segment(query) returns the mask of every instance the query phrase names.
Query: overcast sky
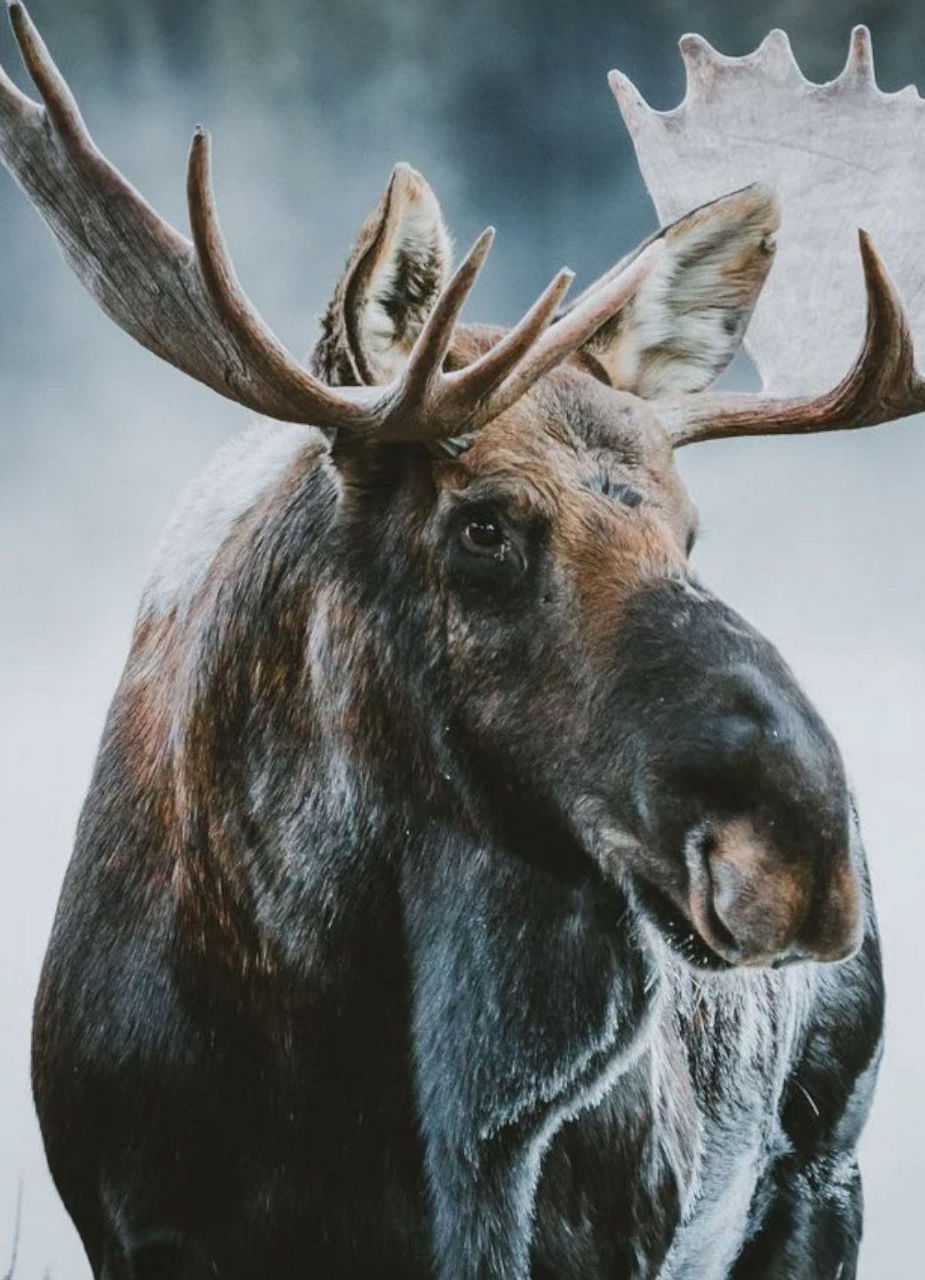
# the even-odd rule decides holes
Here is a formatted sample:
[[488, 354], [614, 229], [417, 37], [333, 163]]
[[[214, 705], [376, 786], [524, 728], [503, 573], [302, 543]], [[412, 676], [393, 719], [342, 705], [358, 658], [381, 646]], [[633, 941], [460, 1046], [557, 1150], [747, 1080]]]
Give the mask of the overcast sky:
[[[273, 325], [296, 350], [304, 350], [357, 227], [399, 158], [415, 163], [435, 186], [460, 244], [493, 221], [499, 240], [468, 313], [478, 319], [511, 321], [564, 262], [586, 282], [653, 229], [653, 215], [603, 75], [612, 65], [627, 70], [655, 106], [672, 107], [684, 89], [676, 39], [698, 29], [729, 54], [747, 52], [772, 25], [786, 27], [805, 70], [819, 80], [838, 73], [854, 21], [872, 26], [881, 85], [892, 90], [925, 75], [925, 10], [912, 3], [626, 3], [481, 0], [459, 3], [292, 0], [89, 0], [67, 5], [35, 0], [31, 10], [75, 88], [97, 141], [166, 215], [183, 227], [183, 170], [191, 128], [202, 119], [214, 132], [217, 195], [240, 275]], [[20, 1178], [25, 1196], [18, 1280], [85, 1280], [86, 1264], [46, 1172], [27, 1085], [30, 1005], [60, 883], [109, 698], [118, 679], [149, 554], [180, 487], [248, 416], [160, 363], [115, 329], [79, 289], [19, 191], [0, 173], [0, 397], [0, 574], [0, 802], [4, 893], [0, 901], [0, 1275]], [[925, 1173], [920, 1066], [924, 1039], [920, 946], [925, 874], [920, 848], [925, 805], [919, 737], [925, 718], [925, 583], [922, 568], [925, 423], [913, 420], [872, 431], [802, 440], [715, 443], [683, 452], [681, 465], [701, 509], [704, 531], [695, 562], [700, 576], [776, 641], [839, 737], [859, 799], [884, 934], [890, 998], [888, 1052], [863, 1155], [868, 1212], [862, 1278], [912, 1275]], [[11, 38], [1, 33], [0, 61], [20, 75]]]

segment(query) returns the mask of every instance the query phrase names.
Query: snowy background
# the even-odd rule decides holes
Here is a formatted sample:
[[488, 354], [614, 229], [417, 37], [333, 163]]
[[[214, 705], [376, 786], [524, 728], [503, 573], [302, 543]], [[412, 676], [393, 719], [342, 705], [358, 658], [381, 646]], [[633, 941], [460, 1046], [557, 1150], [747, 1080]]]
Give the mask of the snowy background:
[[[723, 0], [558, 3], [554, 0], [462, 0], [454, 9], [424, 0], [198, 0], [33, 1], [32, 12], [77, 94], [96, 140], [166, 216], [184, 228], [183, 177], [188, 138], [200, 119], [214, 131], [217, 196], [241, 278], [283, 339], [305, 350], [353, 235], [399, 158], [419, 166], [434, 186], [461, 245], [492, 221], [499, 238], [469, 315], [512, 322], [563, 262], [586, 283], [653, 228], [653, 215], [603, 73], [619, 65], [657, 108], [674, 106], [684, 90], [676, 39], [697, 29], [727, 54], [749, 52], [772, 25], [786, 27], [806, 74], [825, 81], [841, 69], [852, 23], [870, 23], [882, 88], [925, 83], [925, 10], [911, 3], [798, 0], [731, 6]], [[150, 550], [181, 486], [248, 416], [159, 362], [110, 325], [71, 277], [24, 198], [0, 172], [0, 575], [0, 820], [3, 830], [0, 917], [0, 1275], [10, 1252], [18, 1184], [25, 1187], [17, 1280], [87, 1280], [87, 1263], [48, 1177], [28, 1089], [29, 1011], [57, 895], [109, 698], [117, 682]], [[925, 804], [919, 736], [925, 716], [924, 422], [912, 420], [875, 430], [795, 441], [734, 441], [685, 450], [680, 461], [702, 513], [704, 532], [694, 561], [700, 576], [776, 641], [840, 739], [859, 798], [883, 930], [889, 987], [888, 1046], [879, 1091], [862, 1152], [868, 1202], [863, 1280], [915, 1275], [925, 1177], [925, 1115], [919, 1066], [924, 1038], [921, 963]], [[18, 57], [8, 32], [0, 32], [0, 60], [19, 78]]]

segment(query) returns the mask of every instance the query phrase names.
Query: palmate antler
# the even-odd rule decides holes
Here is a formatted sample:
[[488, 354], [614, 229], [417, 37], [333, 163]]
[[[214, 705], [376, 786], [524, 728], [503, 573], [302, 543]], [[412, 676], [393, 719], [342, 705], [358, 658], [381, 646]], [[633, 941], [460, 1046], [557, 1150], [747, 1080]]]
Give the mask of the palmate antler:
[[[925, 381], [915, 372], [912, 335], [925, 330], [925, 105], [913, 86], [889, 95], [876, 86], [869, 33], [861, 26], [853, 31], [848, 59], [842, 74], [830, 84], [814, 85], [803, 78], [783, 32], [773, 31], [753, 54], [742, 58], [724, 58], [696, 35], [680, 41], [688, 79], [685, 101], [672, 112], [653, 112], [623, 75], [611, 72], [611, 84], [636, 148], [641, 170], [662, 222], [729, 189], [757, 181], [770, 183], [780, 195], [784, 218], [775, 263], [744, 340], [763, 378], [763, 391], [756, 395], [700, 394], [678, 402], [669, 410], [676, 445], [719, 436], [816, 431], [873, 425], [925, 409]], [[902, 284], [912, 324], [871, 242], [875, 238]], [[867, 289], [867, 326], [862, 340], [862, 279]], [[863, 273], [858, 268], [855, 245], [859, 224]]]
[[[26, 65], [45, 106], [32, 102], [0, 69], [0, 156], [43, 216], [76, 273], [111, 318], [147, 348], [221, 394], [267, 416], [382, 440], [442, 440], [476, 429], [502, 412], [550, 369], [578, 349], [633, 293], [663, 248], [658, 242], [615, 278], [606, 282], [555, 323], [551, 323], [573, 275], [561, 270], [521, 321], [477, 361], [455, 372], [442, 370], [459, 312], [491, 247], [493, 230], [484, 231], [437, 300], [399, 377], [387, 386], [333, 388], [313, 377], [272, 334], [238, 284], [219, 226], [211, 187], [208, 137], [200, 130], [194, 136], [188, 167], [188, 198], [192, 243], [162, 219], [94, 146], [70, 91], [21, 3], [10, 3], [11, 23]], [[406, 165], [396, 167], [387, 196], [393, 206], [406, 199], [416, 177]]]

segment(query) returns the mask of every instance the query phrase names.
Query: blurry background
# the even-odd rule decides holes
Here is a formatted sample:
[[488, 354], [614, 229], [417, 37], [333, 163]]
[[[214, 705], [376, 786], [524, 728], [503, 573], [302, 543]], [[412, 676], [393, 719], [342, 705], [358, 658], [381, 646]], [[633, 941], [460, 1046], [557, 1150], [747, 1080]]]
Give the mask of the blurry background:
[[[654, 107], [671, 108], [684, 93], [677, 37], [698, 30], [727, 54], [748, 53], [773, 25], [786, 27], [806, 75], [824, 81], [841, 70], [852, 23], [871, 25], [881, 87], [925, 86], [925, 10], [908, 0], [796, 0], [731, 6], [727, 0], [558, 3], [554, 0], [464, 0], [454, 7], [417, 0], [70, 0], [33, 0], [32, 13], [74, 88], [98, 143], [163, 213], [185, 230], [184, 169], [189, 136], [200, 119], [214, 131], [217, 198], [242, 281], [282, 337], [298, 351], [307, 347], [356, 228], [377, 198], [396, 159], [407, 159], [428, 175], [462, 246], [491, 220], [500, 234], [470, 315], [513, 322], [560, 264], [569, 263], [586, 283], [653, 228], [653, 214], [603, 73], [613, 65], [628, 72]], [[0, 930], [0, 1274], [11, 1246], [18, 1183], [25, 1187], [17, 1280], [84, 1280], [87, 1265], [47, 1174], [28, 1089], [29, 1007], [104, 714], [123, 662], [148, 555], [182, 484], [248, 416], [144, 353], [105, 319], [72, 278], [22, 194], [0, 173], [0, 405], [0, 601], [0, 811], [3, 831]], [[859, 797], [884, 936], [890, 996], [888, 1048], [863, 1152], [868, 1210], [861, 1276], [915, 1276], [925, 1172], [925, 1112], [919, 1071], [925, 1037], [919, 925], [925, 880], [921, 849], [925, 810], [919, 735], [925, 717], [924, 422], [912, 420], [867, 432], [798, 440], [717, 442], [682, 452], [681, 465], [702, 511], [704, 533], [694, 561], [700, 576], [777, 642], [839, 737]], [[2, 32], [0, 58], [24, 85], [12, 39]]]

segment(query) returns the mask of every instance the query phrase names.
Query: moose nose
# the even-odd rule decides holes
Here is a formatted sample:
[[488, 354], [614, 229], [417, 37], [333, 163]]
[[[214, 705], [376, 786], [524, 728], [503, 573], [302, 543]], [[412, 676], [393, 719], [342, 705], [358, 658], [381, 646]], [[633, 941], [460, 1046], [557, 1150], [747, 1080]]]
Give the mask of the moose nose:
[[788, 857], [746, 817], [712, 824], [688, 841], [687, 858], [690, 877], [690, 909], [695, 924], [702, 937], [722, 958], [733, 964], [774, 965], [797, 959], [833, 961], [851, 956], [860, 945], [862, 928], [861, 895], [858, 877], [847, 849], [841, 849], [822, 867], [817, 860]]
[[746, 663], [725, 669], [704, 683], [699, 735], [679, 749], [675, 758], [682, 808], [687, 810], [687, 844], [691, 916], [702, 936], [724, 960], [739, 964], [775, 964], [794, 959], [838, 960], [852, 954], [860, 942], [862, 892], [848, 850], [848, 795], [839, 753], [827, 730], [795, 688]]
[[853, 953], [860, 941], [862, 891], [849, 849], [851, 834], [850, 802], [841, 757], [833, 738], [774, 647], [742, 618], [695, 583], [673, 579], [639, 592], [627, 606], [617, 646], [618, 695], [613, 706], [628, 789], [628, 798], [648, 856], [637, 867], [640, 880], [666, 897], [715, 953], [732, 964], [773, 964], [797, 958], [837, 960]]

